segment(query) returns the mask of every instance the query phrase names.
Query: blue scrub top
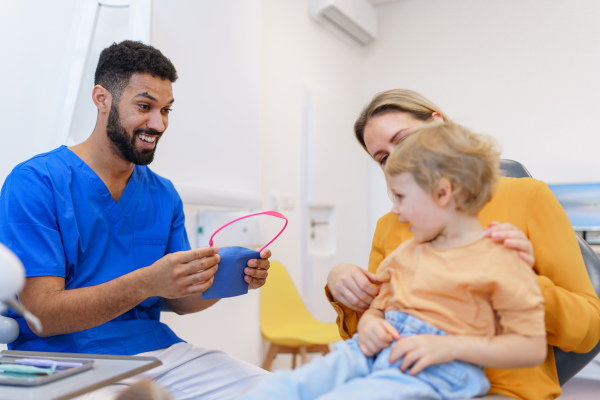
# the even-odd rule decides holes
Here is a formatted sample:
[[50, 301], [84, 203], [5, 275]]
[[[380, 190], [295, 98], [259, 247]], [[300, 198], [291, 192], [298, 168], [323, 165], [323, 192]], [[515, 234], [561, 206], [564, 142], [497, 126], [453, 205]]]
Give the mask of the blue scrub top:
[[[65, 278], [65, 289], [72, 289], [98, 285], [133, 271], [150, 265], [166, 254], [191, 249], [185, 228], [182, 202], [172, 183], [154, 173], [146, 166], [136, 166], [122, 196], [116, 204], [104, 183], [92, 169], [70, 150], [62, 146], [55, 150], [39, 155], [15, 167], [4, 183], [0, 197], [0, 240], [15, 252], [23, 262], [27, 277], [54, 276]], [[33, 333], [22, 318], [17, 318], [21, 329], [18, 339], [9, 345], [10, 349], [24, 350], [131, 355], [166, 347], [181, 341], [169, 327], [160, 322], [160, 298], [152, 297], [120, 316], [98, 327], [75, 333], [42, 338]]]

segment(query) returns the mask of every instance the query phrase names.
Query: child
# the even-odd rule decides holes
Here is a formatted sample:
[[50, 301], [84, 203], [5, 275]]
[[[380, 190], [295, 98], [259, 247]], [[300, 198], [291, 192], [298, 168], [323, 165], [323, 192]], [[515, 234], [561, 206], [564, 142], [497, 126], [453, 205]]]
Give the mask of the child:
[[358, 323], [358, 334], [348, 341], [337, 343], [335, 351], [293, 371], [278, 371], [244, 395], [242, 399], [461, 399], [483, 395], [490, 388], [481, 366], [500, 368], [522, 368], [535, 366], [545, 361], [546, 351], [543, 300], [534, 272], [515, 252], [483, 236], [484, 229], [479, 222], [477, 214], [490, 199], [498, 176], [499, 155], [490, 139], [470, 132], [458, 125], [445, 123], [427, 125], [405, 139], [390, 156], [385, 168], [388, 185], [394, 196], [392, 211], [401, 221], [410, 223], [414, 238], [403, 243], [383, 261], [377, 271], [380, 291]]

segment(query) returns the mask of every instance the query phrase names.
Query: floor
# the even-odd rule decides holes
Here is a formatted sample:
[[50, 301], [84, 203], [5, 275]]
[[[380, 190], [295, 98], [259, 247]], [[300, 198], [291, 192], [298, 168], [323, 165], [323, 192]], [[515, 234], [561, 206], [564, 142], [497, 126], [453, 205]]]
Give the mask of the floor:
[[562, 400], [596, 400], [600, 398], [600, 380], [596, 380], [580, 378], [573, 378], [566, 383], [563, 387], [563, 394], [557, 399]]

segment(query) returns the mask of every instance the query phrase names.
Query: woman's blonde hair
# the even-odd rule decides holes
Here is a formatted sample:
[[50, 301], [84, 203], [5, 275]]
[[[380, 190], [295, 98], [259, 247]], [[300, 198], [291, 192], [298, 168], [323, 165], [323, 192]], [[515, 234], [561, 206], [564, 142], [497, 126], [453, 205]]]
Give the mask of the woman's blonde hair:
[[389, 157], [385, 167], [386, 174], [393, 176], [405, 172], [411, 173], [418, 184], [427, 192], [432, 192], [435, 183], [442, 178], [446, 179], [452, 184], [453, 197], [458, 209], [470, 213], [478, 213], [491, 198], [499, 177], [499, 161], [500, 153], [497, 143], [491, 137], [473, 133], [464, 127], [450, 122], [426, 124], [399, 144]]
[[433, 103], [418, 93], [414, 91], [406, 89], [393, 89], [376, 94], [371, 101], [362, 111], [354, 125], [355, 136], [364, 149], [368, 152], [364, 138], [364, 131], [366, 124], [374, 117], [389, 112], [405, 112], [410, 114], [415, 118], [424, 121], [431, 120], [434, 112], [439, 114], [446, 121], [450, 121], [448, 117]]

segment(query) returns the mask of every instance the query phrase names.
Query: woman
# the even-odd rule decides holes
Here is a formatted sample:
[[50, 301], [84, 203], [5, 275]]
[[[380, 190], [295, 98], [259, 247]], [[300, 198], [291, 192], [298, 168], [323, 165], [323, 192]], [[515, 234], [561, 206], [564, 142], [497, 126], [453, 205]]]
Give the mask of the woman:
[[[517, 250], [523, 259], [531, 264], [538, 276], [538, 282], [545, 299], [546, 326], [548, 345], [558, 347], [566, 351], [587, 352], [595, 346], [600, 337], [600, 303], [591, 284], [574, 234], [568, 219], [558, 202], [544, 183], [530, 178], [502, 178], [494, 197], [479, 214], [480, 223], [490, 227], [486, 234]], [[365, 107], [355, 124], [355, 137], [376, 162], [383, 166], [392, 150], [408, 135], [427, 122], [438, 120], [448, 120], [447, 116], [433, 103], [413, 91], [398, 89], [380, 93]], [[408, 224], [398, 222], [397, 217], [389, 213], [379, 219], [375, 232], [367, 271], [351, 264], [342, 264], [333, 268], [328, 277], [326, 292], [337, 313], [340, 332], [344, 340], [355, 333], [358, 320], [378, 292], [374, 282], [374, 273], [382, 260], [401, 243], [412, 236]], [[544, 364], [534, 368], [506, 370], [485, 369], [492, 386], [490, 393], [496, 393], [518, 399], [552, 399], [558, 397], [561, 392], [555, 366], [554, 353], [550, 347]]]

